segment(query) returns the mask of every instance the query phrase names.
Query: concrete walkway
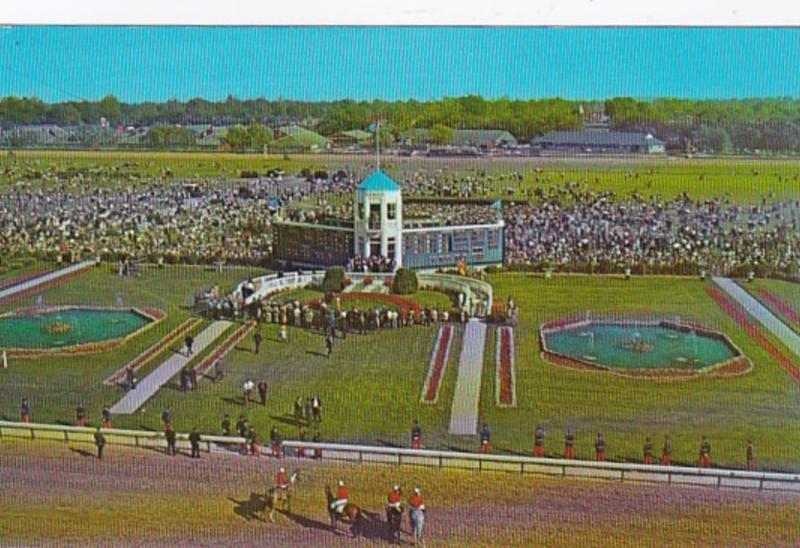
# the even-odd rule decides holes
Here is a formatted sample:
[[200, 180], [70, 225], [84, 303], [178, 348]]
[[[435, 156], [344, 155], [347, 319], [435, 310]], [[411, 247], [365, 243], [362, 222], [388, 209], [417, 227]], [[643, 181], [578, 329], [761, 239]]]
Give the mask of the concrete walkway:
[[[129, 391], [115, 404], [111, 408], [112, 414], [131, 414], [141, 407], [146, 401], [155, 395], [157, 391], [182, 369], [194, 356], [187, 356], [182, 353], [175, 353], [146, 377], [139, 382], [135, 389]], [[195, 337], [194, 348], [195, 355], [200, 353], [217, 339], [233, 323], [226, 321], [216, 321]]]
[[7, 298], [11, 297], [15, 295], [35, 288], [39, 286], [92, 266], [96, 263], [93, 259], [74, 264], [64, 268], [41, 275], [4, 289], [0, 291], [0, 302]]
[[484, 351], [487, 328], [486, 324], [476, 319], [472, 319], [468, 322], [464, 332], [462, 348], [459, 360], [459, 367], [451, 411], [449, 433], [456, 435], [476, 435], [478, 431], [478, 421]]
[[800, 357], [800, 336], [762, 304], [734, 281], [728, 278], [716, 277], [712, 279], [717, 285], [742, 306], [768, 330], [788, 348], [796, 355]]

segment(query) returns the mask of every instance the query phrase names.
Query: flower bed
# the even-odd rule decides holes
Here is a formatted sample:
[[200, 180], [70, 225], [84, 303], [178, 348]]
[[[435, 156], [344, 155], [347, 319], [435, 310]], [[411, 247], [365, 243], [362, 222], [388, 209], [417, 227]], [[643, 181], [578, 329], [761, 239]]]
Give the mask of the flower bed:
[[800, 327], [800, 314], [792, 307], [777, 296], [765, 289], [759, 289], [758, 292], [765, 302], [773, 307], [780, 313], [796, 325]]
[[[397, 295], [368, 292], [347, 292], [338, 295], [342, 303], [356, 301], [361, 301], [400, 309], [405, 312], [409, 310], [413, 310], [417, 313], [421, 312], [422, 307], [417, 303], [412, 300]], [[310, 306], [319, 306], [321, 302], [320, 298], [309, 302]]]
[[241, 326], [232, 334], [213, 352], [207, 356], [198, 364], [193, 369], [201, 376], [210, 369], [217, 360], [223, 357], [250, 332], [255, 325], [255, 322], [249, 322]]
[[111, 385], [119, 384], [125, 377], [125, 373], [128, 368], [132, 368], [136, 371], [165, 349], [167, 347], [202, 321], [198, 319], [188, 319], [179, 326], [135, 358], [116, 371], [104, 381], [104, 384]]
[[449, 325], [440, 328], [431, 357], [428, 372], [423, 387], [421, 401], [424, 403], [437, 403], [441, 381], [447, 366], [453, 335], [453, 327]]
[[706, 289], [712, 298], [726, 313], [736, 321], [749, 336], [753, 339], [774, 359], [791, 375], [794, 380], [800, 384], [800, 369], [778, 348], [764, 335], [763, 331], [750, 320], [745, 310], [740, 306], [735, 304], [720, 290], [715, 287], [710, 287]]
[[496, 401], [498, 406], [505, 407], [516, 406], [515, 383], [515, 358], [513, 336], [513, 329], [509, 327], [501, 327], [497, 329], [496, 379]]

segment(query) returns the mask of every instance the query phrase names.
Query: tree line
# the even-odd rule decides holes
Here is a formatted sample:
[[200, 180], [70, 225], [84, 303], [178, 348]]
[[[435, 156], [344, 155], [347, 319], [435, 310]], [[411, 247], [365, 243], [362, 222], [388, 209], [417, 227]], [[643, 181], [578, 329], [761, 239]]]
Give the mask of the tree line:
[[[227, 98], [221, 101], [210, 101], [200, 98], [183, 101], [125, 103], [110, 95], [98, 101], [73, 101], [46, 103], [34, 97], [6, 97], [0, 100], [0, 124], [4, 127], [35, 124], [53, 124], [61, 126], [96, 124], [103, 118], [112, 126], [242, 125], [247, 127], [233, 134], [233, 140], [251, 145], [269, 142], [272, 137], [267, 128], [290, 123], [299, 123], [327, 136], [351, 129], [366, 129], [380, 118], [389, 137], [397, 138], [415, 128], [435, 128], [432, 136], [437, 141], [445, 141], [453, 129], [504, 129], [525, 141], [553, 130], [578, 129], [591, 112], [603, 112], [610, 116], [611, 129], [650, 132], [676, 148], [689, 147], [716, 153], [753, 151], [800, 152], [800, 100], [791, 98], [724, 100], [698, 100], [663, 98], [645, 101], [625, 97], [599, 101], [578, 101], [559, 99], [486, 99], [475, 95], [426, 101], [364, 101], [344, 100], [309, 102], [305, 101]], [[162, 130], [151, 138], [152, 144], [188, 141], [190, 136], [183, 130]]]

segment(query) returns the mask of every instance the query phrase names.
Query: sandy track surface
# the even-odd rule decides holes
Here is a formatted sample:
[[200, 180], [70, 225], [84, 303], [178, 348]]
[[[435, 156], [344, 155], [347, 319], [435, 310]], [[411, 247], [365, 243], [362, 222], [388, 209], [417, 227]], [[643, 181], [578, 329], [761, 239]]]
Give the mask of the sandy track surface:
[[[598, 530], [620, 535], [613, 543], [626, 545], [627, 534], [636, 539], [644, 532], [655, 533], [674, 522], [696, 519], [698, 523], [731, 518], [732, 523], [716, 530], [705, 525], [698, 534], [728, 544], [746, 543], [749, 531], [757, 532], [762, 524], [770, 525], [775, 545], [800, 543], [800, 527], [795, 519], [800, 497], [788, 494], [556, 480], [503, 474], [460, 472], [381, 466], [363, 466], [285, 459], [283, 466], [301, 469], [301, 480], [294, 492], [292, 512], [279, 515], [275, 524], [267, 522], [263, 494], [267, 483], [274, 477], [278, 464], [271, 459], [204, 454], [200, 461], [181, 456], [171, 458], [155, 451], [108, 447], [105, 460], [97, 461], [91, 447], [42, 442], [5, 442], [0, 444], [0, 509], [0, 543], [8, 545], [65, 546], [83, 545], [148, 546], [215, 546], [255, 543], [266, 546], [381, 545], [389, 542], [383, 522], [383, 500], [391, 484], [398, 481], [408, 492], [413, 484], [422, 485], [429, 508], [426, 536], [429, 545], [522, 545], [540, 539], [549, 545], [569, 542], [584, 535], [602, 545], [613, 537], [597, 536]], [[342, 477], [350, 484], [352, 500], [366, 509], [362, 537], [354, 539], [330, 532], [322, 488]], [[748, 514], [755, 520], [752, 528], [746, 523]], [[684, 526], [683, 533], [691, 533], [691, 526]]]

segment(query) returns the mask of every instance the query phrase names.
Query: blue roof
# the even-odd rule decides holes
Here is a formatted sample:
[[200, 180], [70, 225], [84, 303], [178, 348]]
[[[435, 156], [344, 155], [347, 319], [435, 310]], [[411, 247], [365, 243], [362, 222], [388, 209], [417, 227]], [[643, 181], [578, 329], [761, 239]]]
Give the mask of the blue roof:
[[357, 187], [358, 190], [371, 191], [381, 191], [388, 192], [401, 190], [400, 184], [398, 184], [382, 171], [375, 171], [374, 173], [362, 181]]

